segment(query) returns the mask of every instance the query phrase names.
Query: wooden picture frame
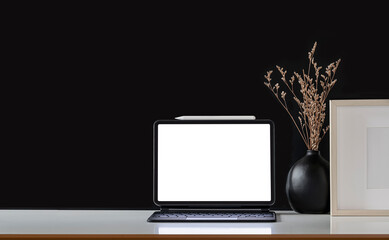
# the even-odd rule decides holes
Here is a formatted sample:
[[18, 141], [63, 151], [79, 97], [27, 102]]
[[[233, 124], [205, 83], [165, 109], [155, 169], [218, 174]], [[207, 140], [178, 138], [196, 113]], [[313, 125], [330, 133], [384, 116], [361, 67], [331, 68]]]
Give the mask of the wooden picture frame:
[[330, 181], [331, 203], [331, 215], [363, 215], [380, 216], [389, 215], [389, 99], [381, 99], [379, 100], [330, 100]]

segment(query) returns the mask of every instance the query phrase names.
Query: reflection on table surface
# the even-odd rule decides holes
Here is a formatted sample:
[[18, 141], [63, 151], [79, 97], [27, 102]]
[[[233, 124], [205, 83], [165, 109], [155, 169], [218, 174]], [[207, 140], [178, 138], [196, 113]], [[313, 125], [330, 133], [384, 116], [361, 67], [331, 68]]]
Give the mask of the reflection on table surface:
[[288, 214], [289, 213], [277, 214], [277, 222], [261, 222], [241, 223], [243, 222], [219, 223], [212, 222], [204, 223], [197, 223], [193, 222], [189, 223], [182, 222], [174, 223], [154, 223], [154, 233], [157, 234], [255, 234], [330, 234], [330, 222], [329, 215], [298, 215], [294, 213]]
[[271, 234], [272, 230], [270, 226], [263, 225], [257, 224], [244, 223], [243, 225], [239, 225], [239, 223], [186, 223], [182, 224], [178, 223], [161, 223], [163, 224], [158, 224], [156, 230], [155, 234]]
[[331, 234], [389, 234], [389, 216], [380, 216], [376, 217], [368, 216], [362, 216], [358, 217], [354, 216], [337, 216], [330, 218], [331, 222]]

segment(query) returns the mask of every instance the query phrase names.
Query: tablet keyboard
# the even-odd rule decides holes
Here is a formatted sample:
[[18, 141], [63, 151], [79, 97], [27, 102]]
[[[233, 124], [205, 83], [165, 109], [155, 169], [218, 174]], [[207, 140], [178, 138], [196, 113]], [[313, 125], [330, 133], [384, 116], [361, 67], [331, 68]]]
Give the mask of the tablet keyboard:
[[148, 220], [150, 222], [267, 222], [276, 221], [276, 216], [274, 212], [163, 212], [157, 211], [150, 216]]

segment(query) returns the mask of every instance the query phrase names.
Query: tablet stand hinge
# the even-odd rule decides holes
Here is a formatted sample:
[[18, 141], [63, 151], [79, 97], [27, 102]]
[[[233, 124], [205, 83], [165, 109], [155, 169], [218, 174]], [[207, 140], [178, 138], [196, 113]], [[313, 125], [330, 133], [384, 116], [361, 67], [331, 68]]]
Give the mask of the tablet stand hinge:
[[171, 211], [213, 211], [217, 212], [226, 211], [240, 211], [249, 212], [251, 211], [256, 212], [260, 211], [261, 212], [269, 212], [269, 208], [247, 208], [249, 209], [243, 208], [226, 208], [222, 209], [208, 208], [172, 208], [162, 207], [161, 210], [162, 212]]

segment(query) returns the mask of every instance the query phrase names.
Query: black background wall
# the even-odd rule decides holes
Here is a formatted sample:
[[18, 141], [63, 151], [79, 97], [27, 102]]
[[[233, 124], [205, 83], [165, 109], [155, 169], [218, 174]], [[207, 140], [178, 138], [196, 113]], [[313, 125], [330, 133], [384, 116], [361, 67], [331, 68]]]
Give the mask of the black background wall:
[[[1, 37], [8, 42], [3, 45], [2, 82], [3, 90], [1, 143], [1, 187], [0, 208], [95, 209], [155, 209], [152, 199], [152, 123], [158, 119], [170, 119], [180, 115], [255, 115], [259, 118], [272, 119], [276, 125], [277, 199], [274, 209], [289, 209], [284, 191], [286, 174], [294, 162], [304, 155], [306, 148], [286, 113], [263, 84], [266, 71], [275, 68], [275, 64], [286, 67], [289, 73], [307, 68], [307, 54], [317, 40], [316, 60], [325, 67], [339, 58], [343, 58], [337, 73], [338, 81], [328, 99], [356, 99], [389, 98], [387, 69], [388, 45], [388, 18], [384, 6], [373, 2], [341, 6], [326, 1], [315, 5], [284, 5], [281, 1], [271, 4], [227, 3], [223, 1], [218, 3], [178, 2], [149, 2], [141, 4], [79, 5], [21, 4], [4, 8], [10, 13]], [[329, 139], [327, 134], [320, 147], [322, 155], [329, 160]]]

